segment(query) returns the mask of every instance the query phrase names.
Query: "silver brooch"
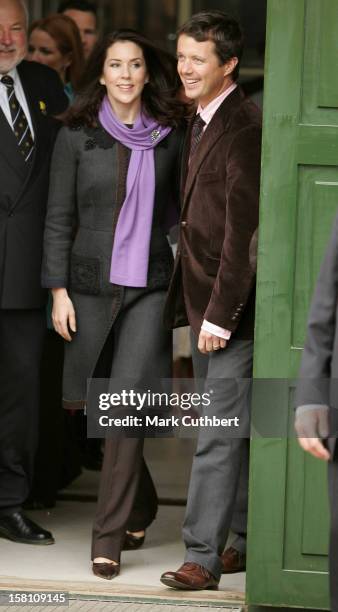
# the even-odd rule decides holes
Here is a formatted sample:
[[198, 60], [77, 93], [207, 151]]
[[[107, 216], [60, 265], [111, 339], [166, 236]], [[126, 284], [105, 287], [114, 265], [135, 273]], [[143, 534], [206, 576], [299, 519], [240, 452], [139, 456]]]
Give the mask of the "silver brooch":
[[150, 137], [153, 143], [155, 141], [160, 137], [160, 130], [158, 129], [154, 129], [151, 133]]

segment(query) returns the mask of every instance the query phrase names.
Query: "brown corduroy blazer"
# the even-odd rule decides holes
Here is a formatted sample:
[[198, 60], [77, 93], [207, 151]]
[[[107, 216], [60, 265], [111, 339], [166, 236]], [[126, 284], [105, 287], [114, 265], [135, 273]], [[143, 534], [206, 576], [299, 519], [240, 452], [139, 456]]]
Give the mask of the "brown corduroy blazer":
[[250, 339], [254, 336], [255, 270], [252, 266], [252, 240], [258, 224], [261, 136], [261, 112], [237, 87], [225, 100], [213, 116], [189, 165], [189, 153], [191, 129], [187, 132], [182, 178], [182, 209], [180, 223], [180, 235], [174, 271], [169, 290], [165, 313], [165, 323], [171, 327], [178, 327], [189, 323], [195, 332], [199, 333], [203, 319], [231, 331], [236, 338]]

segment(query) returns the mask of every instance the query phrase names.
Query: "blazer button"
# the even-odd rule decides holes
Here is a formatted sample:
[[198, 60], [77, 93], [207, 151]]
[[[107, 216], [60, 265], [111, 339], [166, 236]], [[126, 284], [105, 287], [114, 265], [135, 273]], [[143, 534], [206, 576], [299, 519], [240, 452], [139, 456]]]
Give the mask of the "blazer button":
[[186, 227], [187, 226], [187, 222], [185, 221], [181, 221], [181, 225], [182, 227]]
[[14, 215], [14, 211], [13, 213], [12, 211], [8, 213], [8, 217], [13, 217]]

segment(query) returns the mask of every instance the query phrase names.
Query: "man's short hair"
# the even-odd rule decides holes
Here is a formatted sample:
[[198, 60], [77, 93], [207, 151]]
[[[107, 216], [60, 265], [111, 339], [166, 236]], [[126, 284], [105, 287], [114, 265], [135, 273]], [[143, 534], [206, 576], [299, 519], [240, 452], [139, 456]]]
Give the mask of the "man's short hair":
[[243, 33], [240, 24], [233, 18], [222, 11], [218, 10], [211, 10], [209, 11], [202, 11], [194, 15], [178, 29], [178, 36], [185, 34], [193, 38], [198, 42], [203, 42], [209, 40], [214, 42], [216, 55], [219, 57], [220, 64], [224, 64], [234, 57], [238, 57], [238, 63], [231, 75], [233, 80], [237, 80], [239, 72], [239, 66], [243, 51]]
[[90, 12], [97, 16], [97, 5], [92, 2], [85, 0], [64, 0], [59, 3], [58, 9], [57, 13], [62, 13], [67, 10], [74, 9], [72, 10], [77, 10], [85, 12]]

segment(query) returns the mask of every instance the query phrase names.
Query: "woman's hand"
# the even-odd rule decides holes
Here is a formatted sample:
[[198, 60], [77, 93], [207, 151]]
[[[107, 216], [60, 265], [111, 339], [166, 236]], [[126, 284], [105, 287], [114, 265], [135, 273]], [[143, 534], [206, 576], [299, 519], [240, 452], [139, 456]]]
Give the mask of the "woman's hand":
[[53, 301], [52, 318], [55, 331], [62, 336], [65, 340], [70, 341], [72, 340], [69, 329], [73, 332], [76, 332], [76, 321], [75, 312], [72, 301], [71, 301], [65, 288], [56, 288], [52, 290]]

